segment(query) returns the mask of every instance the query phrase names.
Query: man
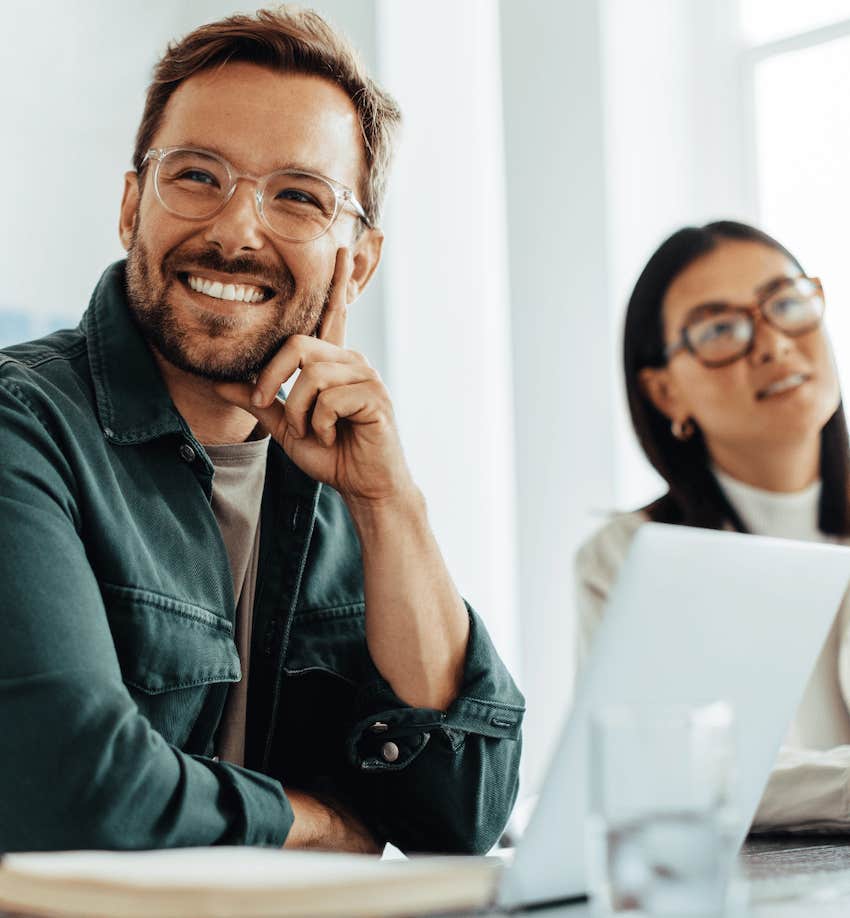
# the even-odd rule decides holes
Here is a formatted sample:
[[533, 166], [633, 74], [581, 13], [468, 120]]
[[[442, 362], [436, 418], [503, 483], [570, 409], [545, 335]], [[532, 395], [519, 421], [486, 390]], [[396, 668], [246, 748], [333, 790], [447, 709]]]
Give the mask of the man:
[[[428, 524], [423, 500], [404, 462], [388, 393], [364, 357], [344, 348], [345, 315], [378, 266], [382, 241], [378, 220], [398, 112], [392, 100], [364, 75], [350, 48], [316, 14], [282, 9], [205, 25], [168, 49], [151, 84], [121, 207], [120, 236], [129, 256], [105, 272], [79, 327], [0, 352], [0, 577], [5, 632], [0, 651], [0, 849], [142, 848], [229, 843], [376, 851], [386, 840], [413, 851], [484, 851], [496, 841], [516, 794], [523, 701], [478, 620], [455, 591]], [[285, 404], [277, 392], [301, 368]]]

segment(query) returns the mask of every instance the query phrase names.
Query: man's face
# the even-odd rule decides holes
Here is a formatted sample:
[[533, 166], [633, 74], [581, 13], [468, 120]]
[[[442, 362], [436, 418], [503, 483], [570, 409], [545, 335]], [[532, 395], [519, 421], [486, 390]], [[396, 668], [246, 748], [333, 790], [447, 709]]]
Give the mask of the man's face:
[[[357, 218], [345, 209], [326, 234], [308, 243], [292, 243], [275, 235], [260, 219], [255, 206], [256, 183], [240, 179], [232, 198], [221, 211], [203, 222], [185, 219], [165, 211], [156, 196], [149, 162], [142, 189], [130, 174], [121, 213], [121, 236], [128, 250], [127, 279], [129, 306], [150, 345], [177, 368], [220, 381], [251, 381], [291, 334], [311, 334], [317, 329], [327, 298], [338, 247], [352, 243]], [[343, 90], [320, 77], [278, 73], [251, 64], [235, 63], [188, 78], [172, 95], [151, 147], [187, 146], [210, 150], [227, 159], [237, 171], [260, 176], [281, 168], [296, 168], [328, 176], [356, 190], [363, 167], [363, 149], [356, 110]], [[220, 299], [192, 288], [204, 280], [261, 289], [264, 296], [260, 302]]]

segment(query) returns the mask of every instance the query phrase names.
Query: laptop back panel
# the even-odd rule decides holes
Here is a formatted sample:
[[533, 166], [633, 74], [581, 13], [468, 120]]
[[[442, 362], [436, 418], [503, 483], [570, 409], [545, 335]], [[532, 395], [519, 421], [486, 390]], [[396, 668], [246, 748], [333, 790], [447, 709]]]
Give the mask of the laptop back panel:
[[850, 548], [650, 523], [639, 529], [611, 594], [554, 755], [528, 828], [502, 881], [499, 899], [506, 906], [554, 901], [586, 893], [584, 852], [587, 788], [589, 714], [603, 705], [618, 703], [707, 703], [721, 698], [731, 703], [736, 717], [737, 773], [735, 800], [743, 840], [807, 680], [850, 579]]

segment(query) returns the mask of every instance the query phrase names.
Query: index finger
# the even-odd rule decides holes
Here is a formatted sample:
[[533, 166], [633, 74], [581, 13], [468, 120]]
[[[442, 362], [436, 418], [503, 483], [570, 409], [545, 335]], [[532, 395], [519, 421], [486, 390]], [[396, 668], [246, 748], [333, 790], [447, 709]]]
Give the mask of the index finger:
[[347, 308], [346, 295], [348, 283], [353, 269], [353, 258], [349, 249], [342, 246], [337, 252], [335, 267], [328, 304], [318, 338], [341, 347], [345, 345], [345, 337], [347, 317]]

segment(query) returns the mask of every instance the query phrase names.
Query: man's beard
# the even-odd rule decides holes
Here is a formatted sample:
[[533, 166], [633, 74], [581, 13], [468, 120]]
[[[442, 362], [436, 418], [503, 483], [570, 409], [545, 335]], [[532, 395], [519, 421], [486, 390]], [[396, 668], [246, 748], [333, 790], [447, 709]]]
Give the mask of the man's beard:
[[[126, 277], [127, 300], [134, 318], [148, 344], [179, 369], [217, 382], [254, 382], [258, 375], [292, 334], [313, 334], [318, 328], [328, 301], [329, 287], [309, 289], [297, 296], [294, 277], [284, 264], [276, 271], [248, 256], [227, 260], [212, 248], [196, 254], [169, 252], [162, 264], [162, 280], [158, 285], [154, 278], [150, 255], [138, 236], [137, 227], [128, 251]], [[168, 267], [179, 259], [182, 270], [191, 266], [223, 273], [252, 275], [276, 292], [273, 312], [263, 326], [246, 331], [235, 349], [231, 335], [217, 351], [215, 341], [242, 324], [238, 319], [210, 312], [196, 315], [195, 322], [202, 326], [202, 331], [189, 330], [182, 326], [167, 298], [167, 288], [172, 282], [181, 283], [176, 273]], [[245, 304], [244, 309], [270, 308], [262, 304]]]

